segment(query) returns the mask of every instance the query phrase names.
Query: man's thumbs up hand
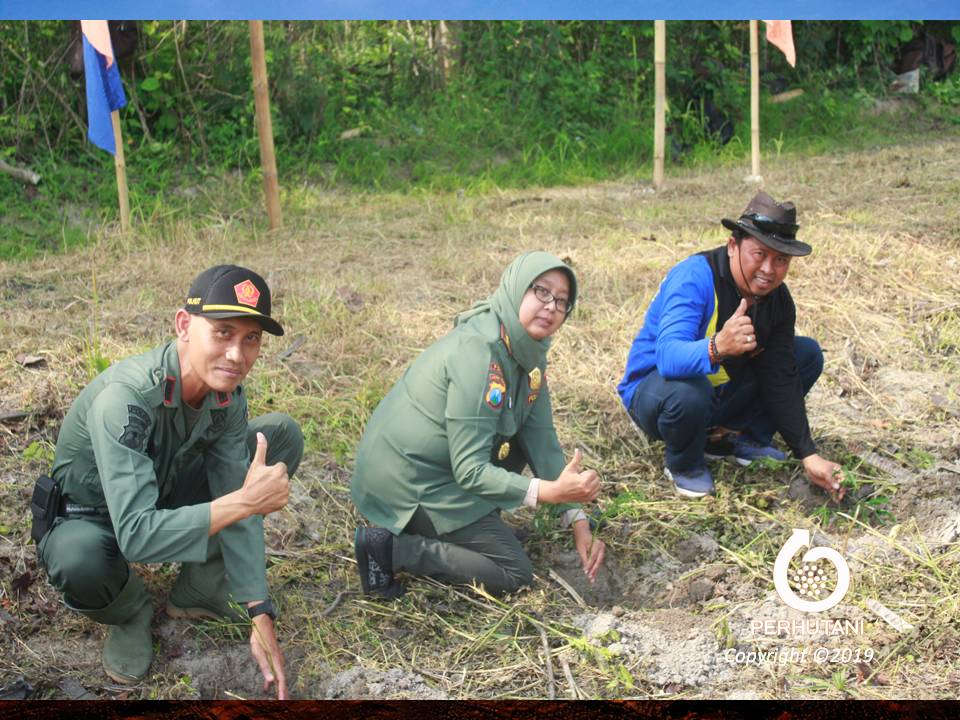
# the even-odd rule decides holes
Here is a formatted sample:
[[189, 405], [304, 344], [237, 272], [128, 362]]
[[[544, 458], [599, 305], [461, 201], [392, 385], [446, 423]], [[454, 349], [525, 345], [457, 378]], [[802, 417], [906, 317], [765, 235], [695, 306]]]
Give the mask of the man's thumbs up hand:
[[281, 462], [271, 465], [266, 464], [268, 444], [266, 437], [258, 431], [257, 436], [257, 446], [245, 479], [242, 489], [246, 501], [254, 507], [252, 514], [264, 515], [282, 508], [287, 504], [289, 492], [289, 482], [286, 465]]
[[724, 324], [721, 330], [716, 336], [716, 349], [721, 357], [730, 357], [752, 352], [757, 349], [757, 340], [752, 320], [747, 314], [748, 304], [744, 297], [733, 313]]

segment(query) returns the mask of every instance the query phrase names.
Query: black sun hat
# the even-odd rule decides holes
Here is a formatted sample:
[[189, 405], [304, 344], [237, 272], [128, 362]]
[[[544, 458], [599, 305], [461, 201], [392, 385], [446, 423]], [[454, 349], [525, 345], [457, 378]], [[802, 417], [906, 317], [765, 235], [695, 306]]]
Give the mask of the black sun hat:
[[792, 202], [777, 203], [768, 193], [760, 191], [752, 199], [737, 221], [727, 218], [722, 219], [723, 226], [730, 230], [740, 230], [750, 235], [777, 252], [793, 256], [805, 256], [812, 252], [811, 246], [796, 239], [796, 233], [799, 228], [796, 222], [796, 208]]
[[280, 336], [284, 334], [283, 328], [271, 316], [271, 294], [265, 280], [258, 274], [246, 268], [234, 265], [218, 265], [203, 271], [193, 282], [188, 293], [184, 309], [191, 314], [217, 319], [240, 317], [252, 318], [258, 321], [266, 332]]

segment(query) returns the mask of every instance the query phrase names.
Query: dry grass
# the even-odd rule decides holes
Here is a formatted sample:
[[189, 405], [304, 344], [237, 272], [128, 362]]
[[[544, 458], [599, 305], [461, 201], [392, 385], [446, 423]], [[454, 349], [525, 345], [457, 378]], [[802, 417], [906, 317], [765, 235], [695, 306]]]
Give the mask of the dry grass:
[[[27, 420], [0, 422], [0, 562], [4, 567], [0, 601], [0, 685], [22, 673], [46, 696], [63, 696], [60, 677], [72, 673], [88, 687], [101, 688], [97, 659], [100, 630], [56, 605], [56, 594], [39, 581], [18, 593], [12, 581], [35, 569], [26, 511], [30, 481], [46, 464], [60, 420], [99, 357], [115, 360], [163, 342], [190, 278], [205, 266], [229, 260], [267, 273], [289, 336], [270, 340], [248, 384], [253, 414], [283, 408], [305, 424], [310, 452], [295, 481], [289, 508], [268, 520], [271, 583], [283, 613], [282, 633], [298, 696], [316, 697], [332, 674], [355, 664], [373, 670], [406, 669], [452, 697], [548, 697], [638, 697], [713, 696], [744, 688], [767, 697], [955, 697], [958, 684], [958, 547], [960, 504], [955, 501], [960, 445], [960, 258], [960, 139], [954, 136], [858, 154], [770, 161], [765, 169], [766, 189], [798, 203], [803, 236], [816, 251], [793, 265], [788, 282], [798, 307], [800, 332], [817, 337], [826, 350], [826, 369], [807, 406], [823, 454], [844, 462], [861, 491], [840, 507], [786, 489], [804, 485], [795, 466], [747, 472], [720, 467], [718, 497], [697, 504], [675, 500], [661, 478], [662, 450], [637, 436], [614, 394], [629, 344], [665, 271], [681, 258], [724, 241], [719, 219], [737, 212], [750, 196], [739, 169], [694, 171], [673, 179], [657, 196], [632, 183], [471, 196], [345, 194], [306, 187], [286, 189], [287, 229], [269, 237], [258, 232], [256, 192], [225, 178], [203, 190], [221, 211], [196, 220], [164, 218], [124, 239], [106, 229], [95, 247], [30, 263], [0, 265], [0, 289], [6, 309], [0, 353], [0, 413], [26, 410]], [[581, 446], [607, 482], [602, 500], [612, 570], [591, 593], [576, 576], [568, 538], [526, 512], [514, 521], [533, 531], [529, 544], [539, 579], [534, 589], [504, 600], [420, 580], [393, 605], [360, 598], [351, 554], [352, 527], [359, 521], [347, 494], [352, 453], [368, 415], [411, 358], [449, 328], [452, 315], [494, 289], [501, 270], [519, 251], [543, 248], [573, 259], [582, 287], [580, 307], [553, 347], [550, 370], [557, 424], [564, 447]], [[719, 646], [730, 641], [726, 621], [770, 595], [773, 558], [792, 527], [818, 527], [827, 538], [862, 551], [848, 606], [876, 597], [918, 627], [913, 635], [901, 636], [871, 616], [866, 642], [880, 654], [859, 682], [854, 667], [785, 668], [777, 673], [743, 673], [737, 682], [706, 688], [655, 685], [644, 671], [585, 641], [571, 621], [585, 610], [548, 573], [556, 568], [590, 604], [640, 611], [677, 605], [693, 620], [715, 624]], [[710, 563], [659, 576], [654, 567], [692, 534], [710, 534], [720, 544], [718, 562], [728, 568], [727, 592], [700, 603], [674, 592]], [[184, 697], [210, 693], [174, 671], [175, 661], [162, 651], [150, 680], [132, 693], [136, 697]], [[172, 580], [171, 569], [144, 568], [159, 596]], [[217, 650], [233, 643], [231, 633], [213, 626], [203, 637]], [[44, 368], [23, 368], [15, 359], [20, 352], [44, 356]], [[879, 496], [896, 520], [879, 518], [864, 501]], [[81, 638], [82, 649], [65, 657], [60, 633]], [[278, 357], [298, 335], [306, 341], [282, 362]]]

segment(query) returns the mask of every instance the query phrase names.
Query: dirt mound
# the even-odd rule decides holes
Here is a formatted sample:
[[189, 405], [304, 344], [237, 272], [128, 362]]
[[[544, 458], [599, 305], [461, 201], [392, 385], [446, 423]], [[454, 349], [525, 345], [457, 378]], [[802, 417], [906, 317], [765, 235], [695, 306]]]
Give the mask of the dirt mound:
[[676, 685], [702, 690], [731, 681], [735, 673], [723, 660], [717, 638], [700, 617], [678, 610], [659, 610], [649, 613], [635, 612], [631, 613], [609, 612], [582, 615], [574, 619], [574, 624], [582, 629], [584, 636], [597, 647], [604, 647], [608, 653], [633, 669], [633, 675], [657, 686]]

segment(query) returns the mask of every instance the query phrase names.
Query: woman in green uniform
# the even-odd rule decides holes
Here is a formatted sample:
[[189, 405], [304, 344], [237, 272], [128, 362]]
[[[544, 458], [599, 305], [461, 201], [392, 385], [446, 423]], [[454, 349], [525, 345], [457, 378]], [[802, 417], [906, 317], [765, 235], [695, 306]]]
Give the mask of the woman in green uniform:
[[[601, 485], [595, 470], [581, 470], [579, 449], [567, 464], [554, 429], [545, 360], [552, 337], [574, 307], [578, 287], [572, 269], [550, 253], [532, 252], [519, 256], [505, 270], [496, 293], [457, 317], [454, 329], [419, 356], [376, 408], [359, 444], [350, 493], [360, 513], [377, 527], [356, 529], [355, 552], [364, 591], [392, 597], [403, 591], [393, 574], [401, 570], [454, 583], [481, 582], [491, 594], [508, 593], [532, 582], [532, 565], [511, 529], [500, 518], [500, 511], [544, 503], [557, 505], [565, 523], [573, 525], [574, 541], [587, 576], [593, 582], [604, 558], [604, 543], [593, 537], [585, 514], [574, 503], [594, 501]], [[531, 467], [534, 479], [519, 474], [526, 464]]]

